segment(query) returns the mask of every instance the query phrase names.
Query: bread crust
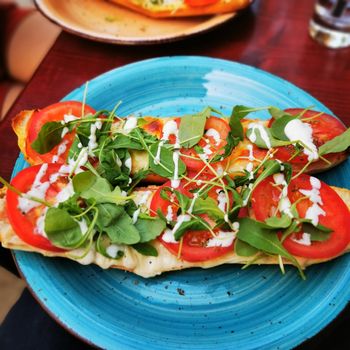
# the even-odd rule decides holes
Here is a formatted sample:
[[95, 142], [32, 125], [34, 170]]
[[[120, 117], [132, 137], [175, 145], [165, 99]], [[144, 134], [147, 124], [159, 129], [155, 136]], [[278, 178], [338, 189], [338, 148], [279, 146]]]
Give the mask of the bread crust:
[[137, 4], [132, 0], [108, 0], [114, 3], [128, 8], [132, 10], [153, 18], [164, 18], [183, 17], [200, 16], [218, 14], [228, 13], [237, 11], [245, 8], [251, 4], [253, 0], [230, 0], [228, 1], [222, 0], [215, 4], [210, 5], [206, 6], [195, 7], [191, 7], [185, 4], [178, 7], [174, 7], [173, 9], [169, 6], [165, 9], [163, 9], [158, 5], [146, 8], [141, 4]]

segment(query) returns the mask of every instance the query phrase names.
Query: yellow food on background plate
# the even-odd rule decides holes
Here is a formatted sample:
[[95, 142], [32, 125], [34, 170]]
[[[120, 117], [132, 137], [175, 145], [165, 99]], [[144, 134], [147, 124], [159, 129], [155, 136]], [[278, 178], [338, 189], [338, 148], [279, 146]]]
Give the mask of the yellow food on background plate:
[[108, 0], [117, 4], [131, 9], [135, 11], [151, 17], [158, 18], [184, 17], [197, 16], [220, 14], [238, 11], [245, 8], [251, 4], [253, 0]]

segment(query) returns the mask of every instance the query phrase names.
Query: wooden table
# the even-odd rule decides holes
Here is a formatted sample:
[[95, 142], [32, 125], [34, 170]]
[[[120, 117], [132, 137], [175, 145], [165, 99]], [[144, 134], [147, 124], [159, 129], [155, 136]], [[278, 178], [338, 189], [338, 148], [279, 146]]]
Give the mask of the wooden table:
[[[257, 0], [251, 8], [239, 17], [211, 32], [179, 42], [152, 46], [127, 47], [93, 42], [65, 33], [61, 34], [25, 89], [8, 114], [7, 119], [0, 125], [1, 175], [9, 179], [18, 151], [16, 138], [10, 127], [11, 119], [18, 112], [24, 109], [40, 108], [57, 101], [70, 91], [90, 79], [108, 70], [136, 61], [152, 57], [174, 55], [201, 55], [221, 58], [256, 66], [290, 81], [311, 94], [326, 105], [348, 125], [350, 125], [350, 49], [332, 50], [322, 47], [311, 39], [308, 34], [308, 23], [313, 10], [313, 1], [282, 0]], [[325, 334], [335, 328], [334, 324], [320, 334]], [[313, 342], [308, 342], [303, 348], [312, 348]], [[343, 318], [349, 318], [349, 311], [343, 313]]]

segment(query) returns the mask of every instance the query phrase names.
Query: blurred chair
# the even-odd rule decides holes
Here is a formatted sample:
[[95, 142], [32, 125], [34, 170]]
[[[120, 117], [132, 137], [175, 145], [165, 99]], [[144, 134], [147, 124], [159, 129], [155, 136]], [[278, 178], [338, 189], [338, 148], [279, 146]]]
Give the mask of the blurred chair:
[[0, 3], [0, 120], [2, 120], [11, 106], [33, 74], [40, 63], [56, 39], [60, 32], [60, 28], [50, 22], [31, 6], [31, 1], [19, 1], [20, 4], [25, 3], [25, 7], [17, 5], [15, 0], [1, 0]]

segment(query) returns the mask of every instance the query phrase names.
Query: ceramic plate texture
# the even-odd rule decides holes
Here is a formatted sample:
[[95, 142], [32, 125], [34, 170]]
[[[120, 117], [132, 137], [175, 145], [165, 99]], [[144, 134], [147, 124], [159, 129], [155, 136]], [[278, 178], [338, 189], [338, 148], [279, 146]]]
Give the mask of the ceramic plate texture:
[[178, 40], [196, 34], [207, 31], [227, 21], [235, 16], [235, 13], [212, 16], [182, 19], [152, 19], [119, 6], [106, 1], [96, 0], [35, 0], [38, 9], [49, 19], [60, 26], [65, 30], [72, 33], [89, 39], [111, 43], [132, 45], [143, 44], [151, 44]]
[[[16, 251], [17, 262], [30, 287], [41, 303], [60, 323], [87, 341], [103, 348], [114, 349], [216, 349], [289, 349], [317, 333], [333, 319], [344, 307], [350, 298], [350, 256], [344, 256], [328, 263], [308, 268], [306, 282], [300, 278], [296, 269], [288, 266], [285, 276], [281, 274], [277, 266], [252, 266], [245, 270], [236, 265], [227, 265], [207, 270], [193, 269], [169, 273], [150, 279], [144, 279], [123, 271], [113, 270], [103, 270], [95, 266], [82, 266], [77, 263], [61, 259], [45, 258], [35, 254]], [[123, 101], [118, 115], [129, 114], [171, 116], [198, 111], [208, 105], [218, 108], [229, 115], [233, 104], [256, 106], [274, 105], [280, 108], [313, 106], [319, 110], [331, 113], [324, 105], [292, 84], [268, 73], [246, 65], [203, 57], [169, 57], [138, 62], [109, 72], [89, 82], [87, 102], [96, 109], [112, 109], [119, 100]], [[321, 176], [327, 183], [349, 188], [350, 161]], [[82, 100], [84, 87], [79, 87], [64, 98]], [[21, 156], [14, 170], [14, 174], [26, 166]], [[253, 116], [267, 118], [263, 111]]]

